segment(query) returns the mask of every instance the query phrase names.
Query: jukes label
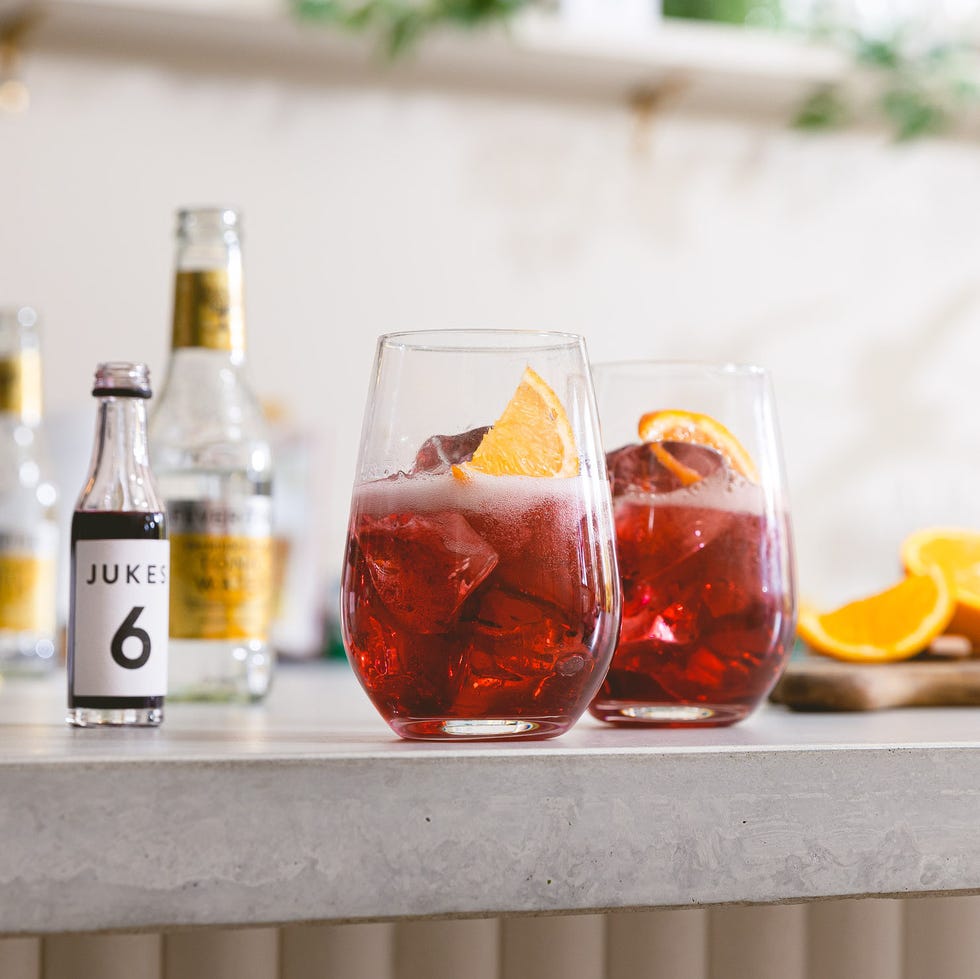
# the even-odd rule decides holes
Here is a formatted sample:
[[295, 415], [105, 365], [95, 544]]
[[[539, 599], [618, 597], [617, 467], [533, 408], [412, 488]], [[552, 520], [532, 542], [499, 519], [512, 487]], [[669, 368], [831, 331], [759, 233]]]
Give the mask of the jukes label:
[[272, 609], [273, 575], [273, 545], [271, 535], [271, 500], [267, 497], [256, 496], [228, 503], [213, 501], [168, 501], [172, 555], [170, 634], [174, 639], [263, 639], [267, 637]]
[[170, 545], [168, 541], [119, 539], [115, 540], [78, 540], [75, 545], [74, 588], [74, 668], [73, 695], [83, 697], [152, 697], [165, 695], [167, 686], [168, 596]]

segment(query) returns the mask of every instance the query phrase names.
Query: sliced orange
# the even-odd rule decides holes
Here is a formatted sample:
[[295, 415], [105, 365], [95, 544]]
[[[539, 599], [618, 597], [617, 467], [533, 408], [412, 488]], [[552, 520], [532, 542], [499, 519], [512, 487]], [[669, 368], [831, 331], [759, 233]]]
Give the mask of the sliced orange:
[[921, 573], [930, 568], [939, 568], [945, 573], [954, 593], [956, 609], [946, 632], [965, 636], [970, 639], [975, 649], [980, 647], [980, 531], [960, 528], [929, 528], [913, 533], [902, 543], [901, 556], [904, 565], [909, 572]]
[[642, 416], [638, 426], [639, 436], [644, 442], [653, 443], [669, 441], [693, 443], [714, 449], [722, 455], [730, 467], [752, 481], [758, 481], [758, 472], [749, 454], [734, 435], [722, 424], [708, 415], [676, 409], [653, 411]]
[[702, 475], [696, 470], [683, 464], [664, 446], [658, 443], [651, 443], [651, 450], [658, 461], [676, 477], [682, 486], [687, 487], [701, 480]]
[[842, 660], [867, 663], [886, 663], [910, 658], [925, 648], [947, 628], [955, 607], [955, 600], [945, 575], [936, 569], [930, 569], [924, 573], [910, 575], [897, 585], [885, 591], [851, 603], [833, 611], [821, 614], [808, 607], [801, 608], [798, 626], [799, 636], [815, 651]]
[[484, 437], [470, 461], [459, 468], [465, 473], [466, 469], [493, 475], [560, 476], [573, 476], [579, 473], [579, 460], [572, 428], [565, 409], [555, 393], [535, 371], [527, 366], [517, 390], [499, 418]]

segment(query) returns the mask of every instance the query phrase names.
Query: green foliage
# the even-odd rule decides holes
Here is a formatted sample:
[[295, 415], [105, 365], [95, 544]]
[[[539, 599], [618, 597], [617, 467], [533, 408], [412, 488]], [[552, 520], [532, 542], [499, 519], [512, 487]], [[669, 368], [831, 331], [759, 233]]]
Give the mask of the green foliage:
[[396, 56], [407, 50], [427, 31], [442, 24], [473, 28], [489, 23], [507, 20], [519, 10], [529, 5], [533, 0], [292, 0], [294, 12], [302, 19], [328, 23], [353, 31], [367, 31], [381, 35], [389, 55]]
[[[809, 130], [826, 130], [843, 127], [870, 110], [886, 120], [898, 142], [947, 131], [965, 112], [980, 107], [980, 53], [965, 41], [924, 44], [919, 30], [910, 25], [897, 25], [890, 34], [875, 36], [863, 35], [851, 25], [833, 19], [832, 9], [817, 7], [809, 24], [793, 24], [814, 39], [847, 50], [870, 81], [874, 93], [870, 105], [847, 84], [820, 87], [805, 100], [793, 121], [797, 127]], [[787, 27], [779, 0], [664, 0], [664, 12], [667, 16], [729, 23]]]
[[763, 24], [774, 27], [781, 21], [780, 0], [663, 0], [663, 12], [665, 16], [679, 18], [735, 24]]
[[891, 122], [897, 141], [904, 141], [930, 134], [941, 132], [948, 127], [949, 119], [948, 111], [925, 91], [913, 85], [908, 87], [896, 87], [887, 89], [881, 96], [880, 106], [884, 115]]
[[[896, 28], [889, 36], [863, 36], [851, 26], [818, 14], [804, 29], [813, 38], [848, 50], [875, 90], [869, 106], [887, 121], [899, 142], [944, 131], [965, 112], [980, 107], [980, 52], [965, 43], [936, 43], [924, 47], [916, 30]], [[556, 0], [289, 0], [297, 17], [379, 37], [390, 57], [405, 53], [426, 33], [442, 25], [468, 29], [507, 21], [527, 6], [552, 3]], [[663, 0], [665, 16], [727, 23], [786, 27], [780, 0]], [[825, 130], [844, 126], [868, 111], [867, 99], [846, 83], [818, 88], [801, 106], [794, 121], [797, 127], [810, 130]]]
[[745, 22], [752, 0], [664, 0], [664, 7], [663, 11], [666, 16], [690, 19], [715, 21], [740, 24]]
[[851, 113], [845, 101], [834, 87], [821, 87], [808, 97], [800, 108], [793, 124], [798, 128], [812, 130], [825, 130], [837, 128], [847, 123], [851, 117]]
[[[841, 29], [834, 40], [851, 51], [857, 64], [864, 70], [875, 92], [872, 107], [887, 121], [898, 142], [947, 131], [963, 113], [979, 105], [977, 79], [980, 75], [980, 56], [970, 45], [947, 42], [921, 46], [916, 34], [896, 29], [891, 36], [864, 37], [848, 29]], [[843, 124], [855, 117], [846, 85], [820, 89], [803, 106], [795, 123], [804, 128], [829, 128]]]

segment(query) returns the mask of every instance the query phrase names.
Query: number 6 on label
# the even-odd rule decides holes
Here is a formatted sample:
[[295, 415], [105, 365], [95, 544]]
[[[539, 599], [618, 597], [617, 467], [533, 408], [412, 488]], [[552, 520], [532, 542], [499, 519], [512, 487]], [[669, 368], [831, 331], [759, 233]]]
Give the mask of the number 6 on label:
[[[137, 669], [145, 665], [149, 658], [151, 650], [151, 644], [149, 635], [144, 629], [136, 627], [136, 621], [144, 610], [144, 606], [134, 606], [115, 633], [111, 642], [111, 654], [114, 661], [120, 666], [127, 669]], [[132, 637], [138, 639], [142, 645], [141, 654], [135, 658], [128, 658], [123, 649], [123, 645], [126, 639]]]

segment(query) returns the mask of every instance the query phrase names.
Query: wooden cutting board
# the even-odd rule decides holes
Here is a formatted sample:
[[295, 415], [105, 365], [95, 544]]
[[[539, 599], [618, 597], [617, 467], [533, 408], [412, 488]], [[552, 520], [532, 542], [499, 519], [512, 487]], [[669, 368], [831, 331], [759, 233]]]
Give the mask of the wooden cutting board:
[[815, 657], [790, 662], [770, 697], [773, 702], [801, 711], [851, 711], [913, 706], [980, 706], [980, 658], [953, 660], [924, 659], [877, 665], [853, 664]]

